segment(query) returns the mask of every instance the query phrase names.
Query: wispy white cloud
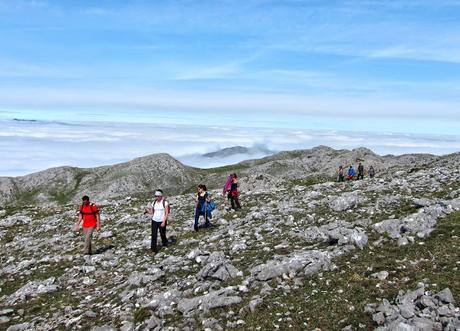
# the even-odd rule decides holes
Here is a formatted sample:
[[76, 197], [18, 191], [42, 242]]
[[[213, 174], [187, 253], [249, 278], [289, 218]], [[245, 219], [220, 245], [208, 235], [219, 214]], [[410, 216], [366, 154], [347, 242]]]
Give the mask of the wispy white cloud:
[[84, 77], [90, 73], [82, 68], [78, 69], [74, 67], [70, 69], [67, 67], [59, 67], [55, 65], [41, 64], [42, 65], [36, 63], [23, 61], [17, 61], [8, 59], [4, 58], [0, 58], [0, 79], [15, 78], [40, 78], [44, 79], [51, 78], [67, 78], [71, 79]]
[[240, 66], [237, 64], [230, 63], [219, 66], [193, 67], [182, 70], [177, 75], [172, 77], [173, 80], [185, 81], [190, 80], [207, 80], [233, 77], [241, 71]]
[[[245, 115], [267, 112], [273, 115], [292, 114], [338, 116], [347, 114], [351, 116], [365, 116], [369, 118], [400, 118], [429, 119], [460, 120], [458, 114], [459, 102], [445, 101], [433, 101], [410, 99], [396, 100], [379, 96], [337, 97], [335, 94], [324, 93], [308, 95], [285, 93], [277, 93], [217, 91], [143, 89], [118, 88], [108, 89], [36, 88], [10, 88], [6, 87], [0, 90], [0, 103], [3, 109], [13, 108], [33, 107], [37, 109], [81, 108], [90, 109], [101, 109], [105, 112], [111, 109], [143, 109], [155, 111], [168, 110], [168, 111], [181, 110], [200, 116], [196, 111], [214, 111], [217, 115], [221, 112], [250, 112]], [[126, 115], [124, 120], [130, 120]]]
[[260, 50], [245, 56], [239, 56], [237, 60], [227, 61], [218, 65], [209, 64], [200, 66], [198, 67], [193, 65], [185, 66], [177, 66], [173, 69], [179, 73], [173, 74], [172, 80], [211, 80], [225, 78], [225, 79], [232, 78], [243, 78], [249, 74], [251, 70], [247, 70], [245, 67], [259, 59], [263, 55], [263, 51]]
[[411, 45], [406, 44], [394, 45], [379, 49], [369, 51], [367, 55], [374, 58], [391, 58], [408, 59], [424, 61], [436, 61], [443, 62], [460, 63], [460, 47], [455, 46], [460, 42], [460, 37], [458, 41], [440, 42], [438, 41], [432, 44], [423, 43]]

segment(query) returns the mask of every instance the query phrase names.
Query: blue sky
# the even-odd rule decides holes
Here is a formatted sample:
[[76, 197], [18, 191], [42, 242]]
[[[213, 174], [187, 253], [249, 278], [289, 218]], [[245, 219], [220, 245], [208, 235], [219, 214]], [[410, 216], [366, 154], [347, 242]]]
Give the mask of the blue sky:
[[384, 133], [388, 132], [437, 135], [459, 135], [460, 124], [460, 1], [448, 0], [352, 1], [251, 0], [219, 1], [140, 1], [0, 0], [0, 120], [19, 118], [61, 121], [77, 121], [83, 118], [91, 121], [134, 122], [157, 124], [224, 125], [228, 123], [238, 127], [263, 127]]

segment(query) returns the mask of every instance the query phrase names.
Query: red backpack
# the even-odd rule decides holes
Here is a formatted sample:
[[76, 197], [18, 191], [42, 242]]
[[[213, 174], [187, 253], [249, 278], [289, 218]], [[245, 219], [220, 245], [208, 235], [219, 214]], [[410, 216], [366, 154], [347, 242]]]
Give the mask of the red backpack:
[[94, 210], [93, 206], [97, 206], [93, 203], [92, 204], [91, 202], [90, 207], [91, 212], [83, 212], [83, 205], [80, 205], [79, 210], [80, 214], [85, 215], [94, 215], [96, 218], [96, 214], [100, 211], [96, 210], [98, 209]]

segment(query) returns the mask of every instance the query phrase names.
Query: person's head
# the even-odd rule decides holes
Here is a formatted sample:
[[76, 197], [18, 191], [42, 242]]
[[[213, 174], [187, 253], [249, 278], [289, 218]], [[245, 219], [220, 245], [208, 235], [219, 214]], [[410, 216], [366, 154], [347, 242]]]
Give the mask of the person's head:
[[342, 164], [341, 166], [340, 164], [339, 169], [343, 169]]
[[86, 205], [89, 204], [89, 197], [86, 195], [85, 194], [82, 198], [82, 203]]
[[197, 187], [197, 189], [199, 193], [207, 191], [207, 189], [205, 185], [203, 184], [199, 184]]
[[353, 168], [353, 165], [350, 165], [349, 169], [350, 167], [350, 169]]
[[236, 173], [233, 173], [232, 176], [234, 178], [238, 178]]
[[163, 197], [163, 191], [161, 189], [157, 189], [154, 194], [155, 198], [157, 201], [161, 201], [161, 200]]

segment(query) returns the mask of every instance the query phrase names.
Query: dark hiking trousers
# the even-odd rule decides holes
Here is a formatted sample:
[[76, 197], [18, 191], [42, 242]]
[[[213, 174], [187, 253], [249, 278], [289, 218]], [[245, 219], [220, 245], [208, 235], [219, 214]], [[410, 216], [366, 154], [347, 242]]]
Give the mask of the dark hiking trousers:
[[240, 209], [241, 209], [241, 206], [239, 202], [239, 198], [237, 197], [235, 197], [231, 196], [230, 199], [231, 200], [231, 204], [232, 208], [236, 210], [237, 208]]
[[152, 220], [151, 223], [152, 223], [151, 230], [151, 250], [155, 252], [158, 252], [157, 243], [158, 230], [159, 230], [163, 246], [167, 246], [168, 240], [167, 242], [166, 231], [166, 227], [167, 225], [165, 223], [165, 227], [161, 227], [162, 222], [157, 222]]
[[197, 229], [198, 227], [199, 218], [202, 214], [205, 218], [205, 225], [206, 227], [209, 226], [209, 222], [208, 213], [205, 213], [201, 211], [201, 208], [196, 208], [195, 213], [195, 217], [194, 228]]

